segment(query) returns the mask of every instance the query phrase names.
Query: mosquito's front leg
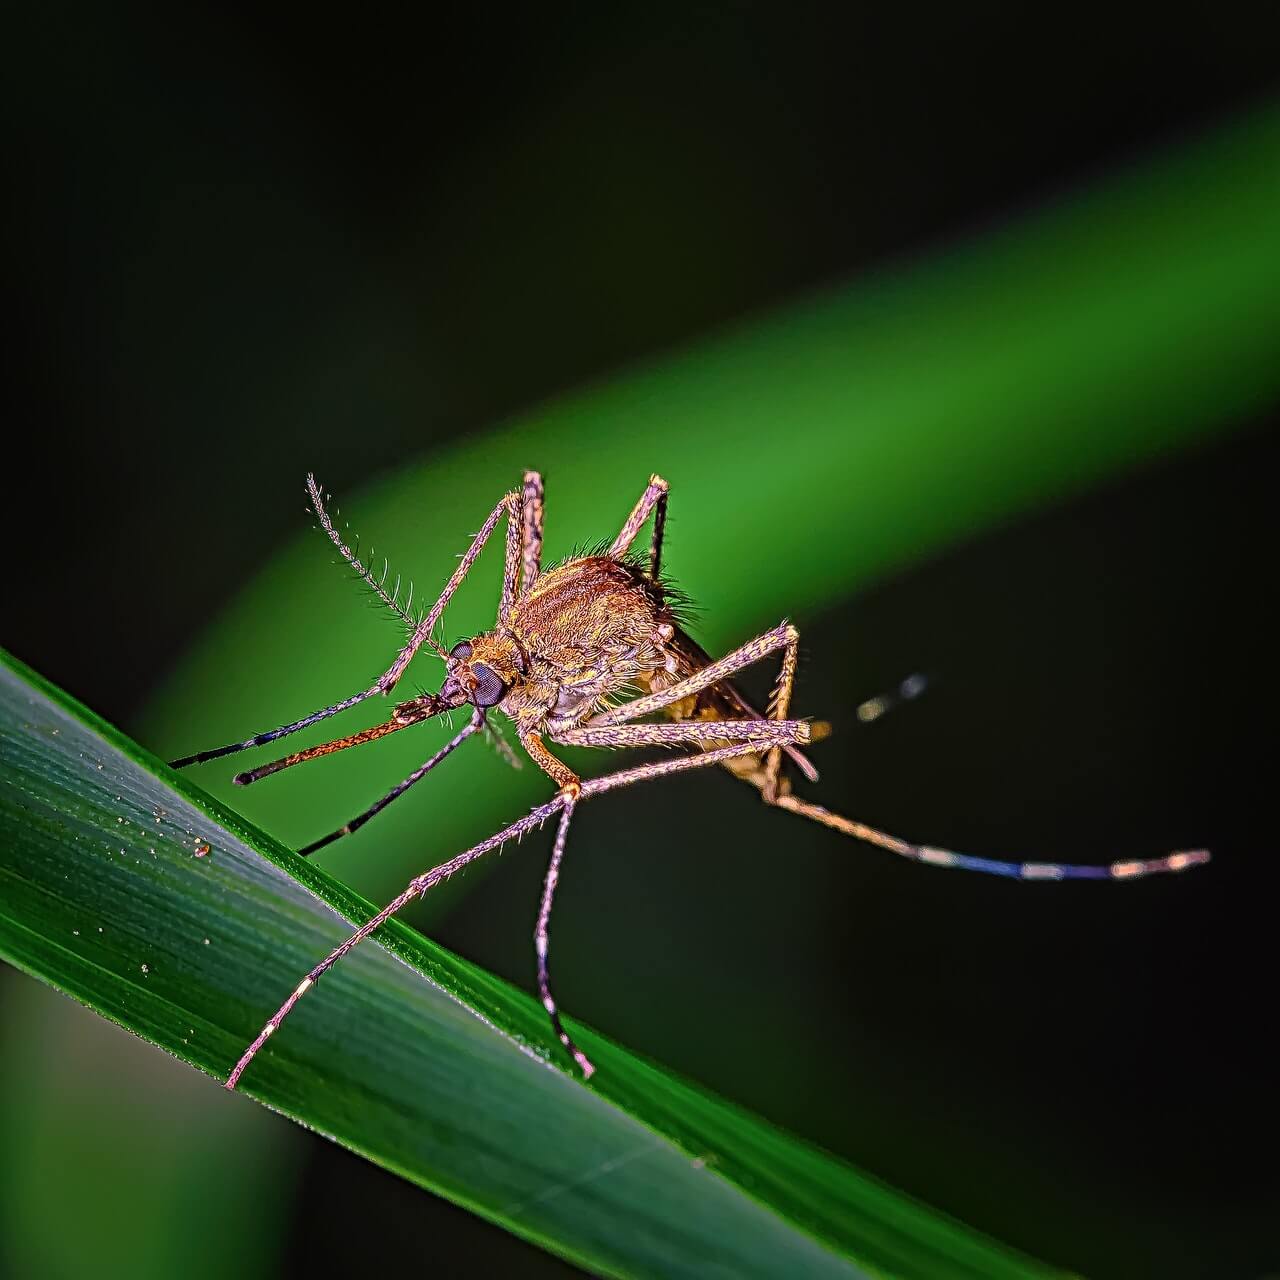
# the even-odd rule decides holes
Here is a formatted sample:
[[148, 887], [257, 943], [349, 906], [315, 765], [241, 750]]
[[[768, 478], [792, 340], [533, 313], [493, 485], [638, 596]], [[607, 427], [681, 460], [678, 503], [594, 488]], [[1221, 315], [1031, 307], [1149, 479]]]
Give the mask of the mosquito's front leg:
[[300, 720], [273, 730], [257, 734], [245, 740], [170, 761], [170, 767], [177, 769], [201, 763], [265, 744], [303, 729], [321, 720], [356, 705], [379, 691], [375, 686], [330, 707], [324, 708]]
[[557, 785], [563, 795], [571, 799], [576, 799], [580, 793], [582, 784], [579, 776], [552, 753], [545, 745], [540, 734], [531, 730], [519, 731], [519, 737], [521, 744], [532, 759]]
[[505, 621], [515, 594], [516, 580], [520, 565], [521, 494], [515, 491], [506, 494], [490, 514], [450, 578], [437, 601], [418, 624], [406, 645], [389, 668], [378, 680], [377, 687], [379, 692], [390, 693], [423, 643], [428, 643], [443, 655], [442, 651], [430, 637], [446, 606], [472, 566], [504, 513], [509, 520], [501, 604], [501, 617]]

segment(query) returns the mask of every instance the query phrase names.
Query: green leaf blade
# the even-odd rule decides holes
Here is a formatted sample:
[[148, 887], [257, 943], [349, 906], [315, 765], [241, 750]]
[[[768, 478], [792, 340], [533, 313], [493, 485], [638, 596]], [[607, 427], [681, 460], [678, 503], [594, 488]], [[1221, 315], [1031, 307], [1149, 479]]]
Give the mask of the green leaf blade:
[[[575, 1028], [599, 1065], [597, 1090], [546, 1060], [556, 1050], [537, 1003], [394, 922], [339, 964], [299, 1006], [251, 1067], [242, 1087], [269, 1105], [376, 1161], [597, 1272], [624, 1275], [1030, 1276], [1050, 1273], [580, 1028]], [[7, 656], [0, 673], [3, 760], [0, 949], [7, 959], [221, 1081], [247, 1041], [306, 970], [372, 912], [367, 903], [212, 800]], [[210, 1082], [209, 1107], [241, 1105]]]

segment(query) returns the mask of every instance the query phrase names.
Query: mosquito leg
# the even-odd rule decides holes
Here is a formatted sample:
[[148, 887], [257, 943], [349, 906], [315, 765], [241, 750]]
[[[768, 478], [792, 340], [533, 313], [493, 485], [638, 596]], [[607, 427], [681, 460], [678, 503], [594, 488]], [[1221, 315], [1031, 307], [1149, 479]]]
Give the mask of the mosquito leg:
[[196, 753], [170, 762], [175, 769], [201, 763], [265, 744], [303, 729], [328, 717], [350, 708], [381, 691], [376, 684], [371, 688], [356, 694], [334, 705], [315, 712], [299, 720], [276, 729], [255, 735], [243, 741]]
[[[778, 677], [767, 708], [769, 718], [780, 721], [785, 720], [790, 707], [798, 659], [798, 633], [793, 626], [789, 632]], [[782, 759], [782, 747], [774, 747], [766, 758], [764, 766], [765, 781], [763, 791], [767, 803], [777, 796], [778, 782]]]
[[[519, 525], [520, 494], [507, 493], [489, 516], [430, 611], [418, 624], [406, 645], [386, 672], [369, 688], [284, 726], [219, 748], [200, 752], [172, 761], [170, 767], [179, 768], [204, 762], [265, 744], [304, 729], [317, 722], [354, 706], [374, 695], [390, 693], [417, 651], [425, 643], [444, 656], [443, 652], [432, 638], [432, 633], [444, 609], [480, 553], [505, 511]], [[320, 499], [320, 493], [317, 485], [313, 497], [318, 516], [324, 524], [331, 524]], [[513, 582], [509, 537], [508, 542], [508, 571], [504, 579], [504, 601], [508, 578]]]
[[564, 800], [558, 796], [550, 802], [476, 846], [410, 881], [405, 890], [361, 926], [310, 971], [281, 1007], [266, 1024], [236, 1064], [224, 1086], [232, 1091], [248, 1064], [296, 1004], [324, 973], [357, 945], [410, 902], [484, 854], [540, 825], [561, 808]]
[[656, 578], [660, 565], [661, 547], [669, 485], [661, 476], [654, 475], [609, 550], [608, 555], [615, 559], [621, 557], [629, 548], [651, 513], [655, 511], [653, 539], [650, 552], [650, 576]]
[[[712, 663], [673, 685], [615, 708], [588, 721], [588, 727], [620, 723], [639, 718], [670, 706], [726, 679], [736, 671], [766, 657], [780, 648], [786, 648], [788, 656], [784, 656], [783, 673], [790, 667], [793, 674], [798, 643], [798, 631], [786, 622], [748, 642], [719, 661]], [[782, 743], [781, 748], [811, 783], [817, 780], [818, 774], [812, 763], [789, 743]], [[829, 726], [824, 721], [810, 725], [810, 741], [818, 741], [829, 734]], [[730, 769], [736, 774], [752, 772], [746, 762], [740, 762]], [[769, 713], [776, 718], [778, 710], [776, 704]]]
[[299, 855], [306, 857], [342, 837], [353, 833], [387, 807], [413, 785], [419, 781], [469, 737], [484, 726], [484, 718], [478, 710], [466, 726], [443, 747], [394, 788], [369, 808], [340, 828], [298, 850]]
[[555, 782], [562, 792], [576, 799], [582, 786], [579, 776], [547, 749], [540, 735], [535, 732], [520, 733], [520, 742], [533, 761]]
[[[568, 798], [562, 793], [488, 839], [411, 881], [404, 891], [361, 926], [307, 974], [242, 1055], [229, 1076], [225, 1088], [234, 1090], [245, 1069], [299, 1001], [321, 976], [351, 950], [409, 903], [478, 858], [539, 826], [565, 807]], [[638, 782], [691, 769], [724, 763], [728, 759], [755, 752], [758, 748], [752, 743], [734, 744], [703, 753], [635, 767], [590, 780], [582, 785], [582, 799]]]
[[561, 745], [607, 748], [720, 744], [727, 742], [750, 742], [760, 752], [778, 744], [803, 744], [809, 741], [810, 727], [807, 721], [770, 719], [749, 720], [708, 720], [667, 723], [597, 727], [590, 726], [560, 731], [552, 739]]
[[547, 869], [535, 933], [539, 995], [559, 1039], [577, 1063], [585, 1079], [594, 1073], [595, 1067], [565, 1030], [561, 1020], [557, 1003], [550, 989], [548, 966], [548, 929], [554, 894], [558, 881], [569, 826], [574, 810], [573, 800], [567, 800], [562, 809], [551, 858]]
[[[505, 495], [486, 520], [431, 609], [416, 626], [408, 642], [389, 668], [379, 679], [376, 687], [379, 692], [390, 693], [421, 646], [426, 643], [442, 657], [448, 656], [432, 638], [432, 633], [446, 606], [472, 566], [504, 513], [518, 525], [519, 521], [520, 495], [514, 491]], [[510, 575], [510, 565], [504, 577], [504, 603], [507, 598], [507, 579]], [[508, 560], [510, 560], [510, 534], [508, 540]]]
[[623, 723], [651, 714], [724, 680], [737, 671], [758, 661], [777, 650], [798, 644], [798, 634], [793, 626], [785, 622], [743, 645], [726, 656], [665, 689], [628, 702], [592, 718], [588, 723], [588, 728]]
[[504, 571], [498, 619], [503, 628], [509, 625], [510, 617], [517, 595], [522, 566], [524, 537], [523, 500], [523, 491], [514, 491], [507, 496], [509, 502]]
[[648, 575], [651, 581], [657, 582], [660, 574], [661, 560], [668, 500], [668, 491], [663, 481], [664, 486], [657, 499], [654, 510], [654, 520], [651, 540]]
[[523, 515], [523, 528], [520, 591], [521, 595], [529, 589], [540, 573], [544, 518], [544, 489], [541, 475], [535, 471], [525, 471], [523, 479], [522, 499]]
[[1052, 880], [1075, 879], [1124, 880], [1155, 874], [1180, 871], [1210, 861], [1208, 850], [1179, 851], [1159, 858], [1123, 860], [1101, 865], [1006, 861], [978, 857], [930, 846], [912, 843], [788, 794], [778, 794], [771, 803], [909, 859], [933, 866], [947, 867], [1023, 880]]
[[365, 744], [419, 722], [423, 718], [394, 717], [389, 721], [369, 727], [354, 734], [310, 747], [235, 775], [233, 782], [239, 786], [248, 786], [287, 768], [336, 752]]

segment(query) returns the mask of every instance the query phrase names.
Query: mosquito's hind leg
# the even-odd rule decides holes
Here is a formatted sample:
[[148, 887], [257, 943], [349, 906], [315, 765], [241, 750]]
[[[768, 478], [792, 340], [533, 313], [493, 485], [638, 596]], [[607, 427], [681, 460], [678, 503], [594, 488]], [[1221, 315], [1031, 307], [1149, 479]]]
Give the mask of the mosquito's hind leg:
[[[1159, 858], [1123, 860], [1101, 865], [996, 860], [964, 854], [934, 846], [916, 844], [804, 800], [792, 793], [789, 778], [770, 772], [767, 761], [755, 754], [725, 760], [725, 767], [737, 777], [758, 789], [765, 803], [813, 820], [827, 827], [925, 865], [945, 867], [1022, 880], [1053, 880], [1076, 879], [1118, 880], [1179, 871], [1208, 862], [1211, 856], [1207, 850], [1180, 851]], [[768, 753], [773, 757], [780, 749], [776, 747]]]
[[[912, 843], [793, 796], [788, 781], [780, 776], [783, 747], [774, 746], [761, 764], [752, 756], [729, 762], [730, 770], [759, 789], [766, 804], [780, 807], [862, 840], [922, 863], [1021, 879], [1127, 879], [1157, 873], [1179, 871], [1210, 860], [1205, 850], [1181, 851], [1156, 859], [1116, 861], [1106, 866], [994, 860]], [[770, 719], [783, 720], [789, 711], [798, 654], [798, 633], [790, 627], [790, 638], [784, 652], [782, 665], [769, 708]]]
[[[1205, 850], [1180, 851], [1157, 859], [1118, 861], [1106, 866], [992, 860], [925, 845], [917, 845], [793, 796], [788, 780], [780, 774], [782, 752], [793, 752], [792, 743], [785, 740], [771, 747], [766, 754], [740, 754], [727, 761], [726, 768], [758, 789], [765, 802], [815, 820], [833, 829], [923, 863], [1022, 879], [1127, 879], [1151, 874], [1179, 871], [1210, 860]], [[734, 672], [782, 648], [784, 652], [779, 676], [769, 708], [769, 723], [784, 722], [790, 706], [798, 654], [798, 631], [786, 622], [667, 689], [639, 698], [593, 718], [586, 727], [587, 731], [628, 721], [653, 713], [730, 677]], [[793, 757], [807, 764], [797, 751]]]
[[[767, 707], [769, 719], [776, 721], [784, 721], [789, 711], [798, 661], [799, 632], [793, 627], [789, 627], [779, 673]], [[782, 747], [776, 745], [765, 758], [763, 796], [770, 803], [777, 795], [782, 756]]]
[[[766, 657], [779, 649], [793, 650], [798, 643], [798, 631], [788, 623], [785, 622], [749, 641], [726, 656], [661, 690], [627, 702], [594, 717], [588, 723], [588, 728], [625, 723], [656, 712], [727, 679], [736, 672]], [[785, 718], [771, 712], [771, 719]], [[789, 706], [790, 689], [788, 685], [786, 702]], [[791, 658], [791, 669], [794, 676], [794, 657]]]
[[[624, 704], [592, 718], [586, 727], [598, 727], [631, 721], [667, 708], [729, 678], [739, 670], [761, 660], [780, 649], [785, 650], [775, 694], [771, 698], [767, 720], [785, 721], [797, 662], [799, 633], [790, 623], [784, 623], [748, 642], [724, 657], [666, 688]], [[771, 758], [785, 752], [810, 781], [817, 781], [817, 770], [788, 740], [771, 751]], [[813, 725], [813, 740], [826, 736], [828, 725]], [[776, 787], [780, 759], [772, 764], [772, 776]]]
[[711, 745], [716, 746], [731, 742], [753, 742], [759, 752], [770, 750], [774, 745], [807, 743], [810, 739], [810, 726], [808, 721], [763, 719], [735, 720], [694, 720], [663, 723], [579, 728], [563, 730], [555, 734], [553, 741], [566, 745], [609, 749], [651, 746]]
[[1130, 859], [1099, 865], [992, 860], [931, 846], [915, 844], [830, 811], [819, 805], [804, 801], [791, 794], [778, 794], [771, 803], [909, 859], [933, 866], [947, 867], [1022, 880], [1052, 880], [1077, 879], [1124, 880], [1155, 874], [1181, 871], [1208, 862], [1211, 856], [1208, 850], [1180, 851], [1154, 859]]
[[653, 475], [645, 491], [640, 498], [608, 552], [609, 556], [616, 559], [625, 554], [652, 511], [654, 516], [653, 534], [651, 543], [648, 572], [650, 579], [656, 580], [659, 574], [669, 485], [661, 476]]

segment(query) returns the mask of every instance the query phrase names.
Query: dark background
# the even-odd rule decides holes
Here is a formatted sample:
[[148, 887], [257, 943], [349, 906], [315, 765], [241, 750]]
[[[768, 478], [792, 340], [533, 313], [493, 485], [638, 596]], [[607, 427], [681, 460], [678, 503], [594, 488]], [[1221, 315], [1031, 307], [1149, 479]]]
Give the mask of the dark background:
[[[533, 402], [815, 287], [989, 228], [1262, 101], [1277, 87], [1275, 50], [1241, 23], [1028, 29], [966, 17], [845, 18], [754, 8], [434, 16], [424, 29], [184, 13], [48, 9], [13, 34], [3, 88], [11, 225], [3, 247], [10, 299], [5, 646], [126, 728], [175, 657], [273, 546], [298, 528], [297, 478], [312, 466], [344, 489]], [[573, 868], [556, 914], [561, 1002], [652, 1056], [999, 1237], [1091, 1275], [1258, 1276], [1275, 1267], [1274, 1076], [1267, 1051], [1275, 878], [1266, 738], [1274, 643], [1262, 615], [1272, 587], [1273, 408], [1228, 439], [988, 536], [805, 623], [805, 708], [848, 708], [920, 668], [933, 678], [925, 700], [823, 745], [823, 771], [857, 782], [904, 829], [924, 800], [940, 841], [1034, 856], [1047, 845], [1105, 856], [1204, 844], [1215, 850], [1213, 873], [1108, 890], [1067, 884], [1043, 896], [988, 879], [923, 872], [790, 828], [785, 866], [741, 854], [795, 819], [761, 812], [729, 778], [691, 777], [580, 817], [580, 841], [607, 827], [616, 858]], [[437, 1271], [552, 1273], [562, 1265], [320, 1141], [312, 1141], [287, 1253], [292, 1270], [417, 1258]], [[467, 895], [438, 932], [442, 941], [528, 986], [528, 926], [541, 860], [509, 858]], [[708, 1036], [720, 1002], [749, 1000], [754, 985], [793, 995], [766, 1044]], [[142, 581], [153, 604], [144, 627], [115, 625], [122, 583]], [[653, 470], [641, 442], [608, 439], [621, 478]], [[854, 1002], [823, 1044], [824, 1008]], [[868, 901], [849, 928], [850, 884]], [[642, 946], [657, 917], [669, 946]], [[761, 584], [785, 608], [786, 582]]]

